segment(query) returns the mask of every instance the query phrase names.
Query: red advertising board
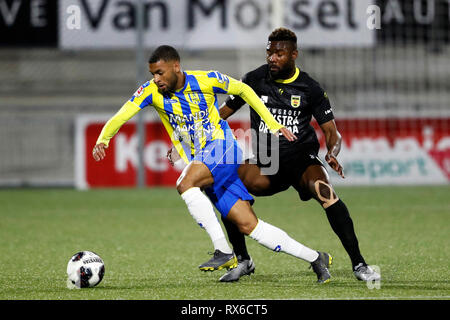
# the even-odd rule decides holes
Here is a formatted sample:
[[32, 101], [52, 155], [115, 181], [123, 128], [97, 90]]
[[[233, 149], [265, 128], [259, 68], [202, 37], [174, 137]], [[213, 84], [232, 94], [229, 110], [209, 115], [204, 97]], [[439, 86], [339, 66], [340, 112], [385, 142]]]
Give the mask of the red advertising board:
[[[82, 117], [77, 126], [76, 159], [76, 170], [75, 174], [77, 187], [82, 188], [105, 187], [130, 187], [136, 185], [137, 178], [138, 156], [137, 152], [138, 140], [135, 122], [130, 122], [125, 124], [111, 141], [107, 150], [106, 158], [98, 162], [93, 159], [92, 150], [105, 122]], [[144, 160], [147, 186], [174, 186], [181, 170], [170, 165], [166, 156], [168, 149], [173, 145], [161, 121], [146, 121], [145, 126], [146, 136], [144, 145]], [[246, 121], [229, 121], [230, 127], [234, 129], [242, 128], [246, 129], [250, 126]]]

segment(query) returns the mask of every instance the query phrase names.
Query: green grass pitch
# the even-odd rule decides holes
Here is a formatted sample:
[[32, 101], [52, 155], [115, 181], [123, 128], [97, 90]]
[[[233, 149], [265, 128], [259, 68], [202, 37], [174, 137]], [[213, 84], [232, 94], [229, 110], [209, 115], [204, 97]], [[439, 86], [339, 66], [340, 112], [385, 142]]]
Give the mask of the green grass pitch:
[[[337, 187], [337, 192], [347, 205], [353, 219], [361, 250], [368, 263], [380, 267], [382, 278], [379, 289], [367, 287], [365, 283], [356, 280], [351, 271], [350, 261], [338, 238], [332, 231], [325, 214], [315, 201], [301, 202], [293, 189], [271, 197], [257, 198], [254, 207], [259, 217], [283, 229], [295, 239], [314, 249], [330, 252], [335, 259], [331, 268], [332, 282], [325, 285], [316, 285], [316, 277], [305, 262], [282, 253], [274, 253], [248, 238], [247, 245], [256, 265], [256, 273], [235, 283], [220, 283], [217, 279], [225, 272], [202, 273], [196, 267], [208, 259], [212, 247], [206, 232], [197, 226], [175, 189], [160, 188], [139, 190], [131, 189], [108, 189], [85, 191], [66, 189], [32, 189], [0, 190], [0, 271], [0, 300], [19, 299], [148, 299], [152, 300], [259, 299], [450, 299], [449, 239], [450, 232], [450, 186], [420, 187]], [[66, 288], [66, 265], [71, 255], [82, 250], [96, 251], [105, 261], [106, 271], [103, 281], [95, 288], [72, 290]]]

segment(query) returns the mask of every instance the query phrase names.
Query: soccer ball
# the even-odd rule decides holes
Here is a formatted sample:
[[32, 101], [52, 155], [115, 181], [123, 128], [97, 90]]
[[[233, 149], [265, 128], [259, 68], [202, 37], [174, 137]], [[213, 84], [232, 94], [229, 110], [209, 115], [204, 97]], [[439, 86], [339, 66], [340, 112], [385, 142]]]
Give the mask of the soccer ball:
[[67, 287], [71, 289], [74, 288], [82, 288], [93, 287], [100, 283], [104, 275], [105, 271], [104, 262], [96, 253], [88, 251], [81, 251], [72, 256], [67, 265], [67, 273], [68, 277], [67, 282]]

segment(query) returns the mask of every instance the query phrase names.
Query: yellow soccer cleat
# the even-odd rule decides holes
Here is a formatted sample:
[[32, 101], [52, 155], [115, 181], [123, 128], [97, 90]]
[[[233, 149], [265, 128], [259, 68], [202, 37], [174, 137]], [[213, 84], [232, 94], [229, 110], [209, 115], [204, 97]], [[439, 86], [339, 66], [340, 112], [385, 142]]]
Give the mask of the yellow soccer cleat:
[[215, 250], [214, 254], [213, 252], [213, 257], [208, 261], [204, 263], [199, 266], [199, 269], [203, 271], [211, 271], [220, 270], [224, 268], [228, 269], [232, 269], [237, 267], [238, 263], [237, 259], [234, 253], [228, 254], [223, 253], [219, 250]]
[[332, 263], [332, 256], [327, 253], [323, 252], [318, 252], [319, 254], [318, 258], [313, 262], [312, 261], [311, 266], [313, 270], [316, 274], [318, 279], [317, 283], [326, 283], [330, 282], [331, 278], [331, 276], [328, 269], [331, 265]]

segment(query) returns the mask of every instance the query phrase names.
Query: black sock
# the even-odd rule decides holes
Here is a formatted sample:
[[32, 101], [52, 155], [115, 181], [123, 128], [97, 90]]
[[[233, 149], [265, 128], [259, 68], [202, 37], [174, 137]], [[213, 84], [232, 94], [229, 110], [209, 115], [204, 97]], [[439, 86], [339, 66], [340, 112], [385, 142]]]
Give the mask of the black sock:
[[340, 199], [339, 201], [329, 207], [325, 210], [330, 224], [333, 230], [337, 235], [341, 241], [342, 244], [350, 257], [353, 268], [360, 263], [366, 265], [365, 261], [360, 252], [357, 238], [354, 229], [353, 223], [346, 206]]
[[225, 218], [222, 217], [222, 221], [224, 225], [227, 232], [228, 238], [232, 245], [235, 255], [237, 256], [241, 255], [242, 259], [246, 260], [250, 259], [249, 255], [247, 251], [245, 240], [245, 235], [241, 233], [235, 224]]

